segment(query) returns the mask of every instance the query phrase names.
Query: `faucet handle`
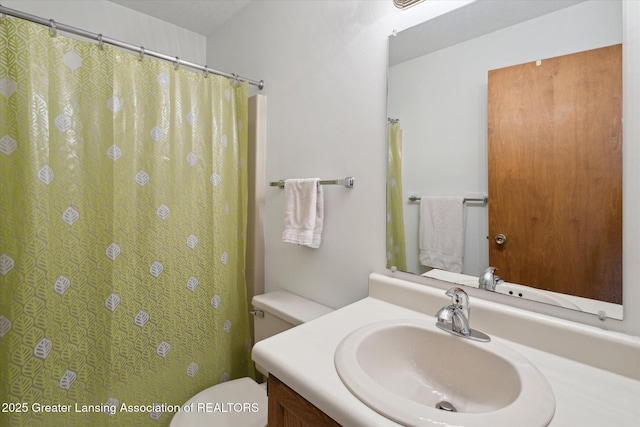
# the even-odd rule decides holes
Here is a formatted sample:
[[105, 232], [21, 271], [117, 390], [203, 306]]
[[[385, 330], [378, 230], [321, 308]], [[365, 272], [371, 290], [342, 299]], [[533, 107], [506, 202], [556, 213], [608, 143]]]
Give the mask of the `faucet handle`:
[[466, 292], [462, 289], [458, 287], [448, 289], [445, 294], [451, 297], [453, 304], [459, 308], [464, 309], [469, 306], [469, 298]]
[[452, 301], [452, 305], [461, 310], [465, 317], [468, 319], [470, 314], [469, 303], [469, 297], [465, 291], [458, 287], [454, 287], [449, 289], [445, 294], [451, 297]]

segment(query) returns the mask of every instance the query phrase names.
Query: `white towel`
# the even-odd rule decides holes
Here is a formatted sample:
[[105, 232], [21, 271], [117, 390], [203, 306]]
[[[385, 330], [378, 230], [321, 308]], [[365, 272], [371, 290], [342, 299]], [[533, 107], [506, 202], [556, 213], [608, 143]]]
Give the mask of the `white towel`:
[[426, 197], [422, 196], [420, 204], [419, 239], [420, 254], [419, 259], [421, 264], [427, 266], [461, 274], [463, 270], [465, 215], [465, 206], [463, 197]]
[[284, 231], [282, 237], [283, 242], [292, 243], [308, 246], [312, 248], [318, 248], [321, 241], [321, 235], [323, 227], [323, 217], [324, 213], [323, 204], [323, 193], [322, 186], [319, 184], [320, 178], [312, 178], [308, 179], [289, 179], [285, 181]]

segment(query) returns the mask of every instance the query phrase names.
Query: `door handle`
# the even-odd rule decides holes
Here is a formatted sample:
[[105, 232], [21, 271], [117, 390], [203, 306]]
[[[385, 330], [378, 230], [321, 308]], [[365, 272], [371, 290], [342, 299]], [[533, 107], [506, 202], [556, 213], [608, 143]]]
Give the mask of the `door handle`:
[[502, 245], [506, 243], [507, 239], [507, 238], [504, 234], [500, 233], [495, 236], [495, 241], [498, 245]]

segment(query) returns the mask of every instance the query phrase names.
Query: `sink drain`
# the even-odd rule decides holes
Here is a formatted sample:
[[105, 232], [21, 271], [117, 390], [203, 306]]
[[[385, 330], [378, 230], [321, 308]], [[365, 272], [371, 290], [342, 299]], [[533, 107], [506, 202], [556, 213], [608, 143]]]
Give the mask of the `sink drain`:
[[444, 411], [451, 412], [457, 412], [457, 410], [450, 402], [446, 401], [441, 401], [435, 405], [436, 408]]

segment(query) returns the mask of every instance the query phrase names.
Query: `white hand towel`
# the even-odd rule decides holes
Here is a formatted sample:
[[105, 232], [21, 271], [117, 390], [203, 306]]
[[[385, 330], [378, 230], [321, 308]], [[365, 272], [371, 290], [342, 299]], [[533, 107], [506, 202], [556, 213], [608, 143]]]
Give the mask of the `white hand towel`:
[[465, 215], [465, 206], [463, 197], [426, 197], [422, 196], [420, 204], [419, 239], [420, 254], [419, 259], [421, 264], [427, 266], [461, 274], [463, 270]]
[[308, 179], [289, 179], [285, 181], [284, 231], [282, 237], [283, 242], [292, 243], [308, 246], [312, 248], [318, 248], [321, 241], [321, 235], [323, 227], [323, 217], [324, 213], [323, 202], [323, 193], [322, 186], [319, 184], [320, 178], [312, 178]]

